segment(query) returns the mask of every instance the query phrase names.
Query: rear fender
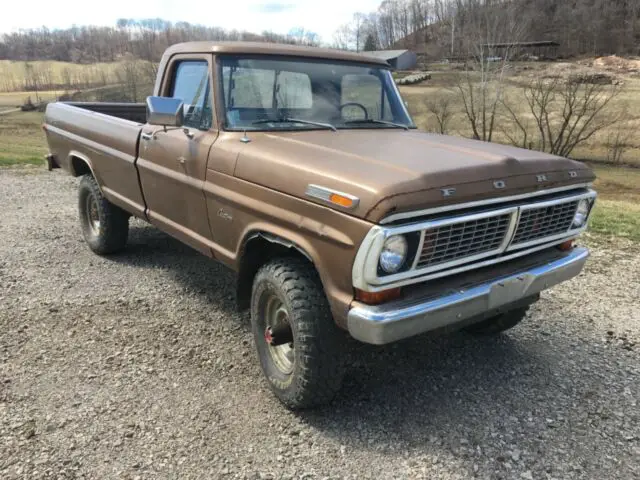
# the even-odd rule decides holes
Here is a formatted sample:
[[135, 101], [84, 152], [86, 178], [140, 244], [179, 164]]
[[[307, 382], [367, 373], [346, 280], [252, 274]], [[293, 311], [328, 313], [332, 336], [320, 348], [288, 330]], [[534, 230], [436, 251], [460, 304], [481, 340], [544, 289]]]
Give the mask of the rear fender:
[[70, 173], [75, 177], [81, 176], [87, 174], [91, 174], [95, 179], [101, 191], [102, 191], [102, 180], [97, 176], [90, 159], [84, 154], [75, 150], [69, 152], [67, 159], [67, 163], [69, 166]]

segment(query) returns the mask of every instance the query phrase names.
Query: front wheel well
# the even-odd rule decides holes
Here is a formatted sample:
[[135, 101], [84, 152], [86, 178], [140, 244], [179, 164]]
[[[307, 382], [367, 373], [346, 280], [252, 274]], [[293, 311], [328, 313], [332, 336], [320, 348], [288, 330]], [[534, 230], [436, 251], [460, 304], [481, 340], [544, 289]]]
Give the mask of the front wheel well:
[[274, 258], [287, 256], [300, 258], [308, 262], [313, 265], [311, 257], [300, 247], [294, 243], [276, 236], [265, 233], [254, 233], [244, 244], [238, 273], [237, 286], [237, 306], [240, 311], [248, 309], [250, 306], [251, 295], [254, 277], [260, 268], [266, 263]]

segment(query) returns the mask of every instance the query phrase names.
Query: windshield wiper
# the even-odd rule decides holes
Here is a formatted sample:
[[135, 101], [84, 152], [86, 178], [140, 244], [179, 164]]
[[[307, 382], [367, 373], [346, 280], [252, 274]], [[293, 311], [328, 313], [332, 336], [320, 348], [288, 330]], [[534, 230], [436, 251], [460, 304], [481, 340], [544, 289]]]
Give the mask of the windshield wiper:
[[322, 128], [329, 129], [335, 132], [337, 131], [337, 128], [331, 124], [327, 123], [313, 121], [307, 120], [288, 117], [281, 117], [283, 118], [271, 119], [267, 119], [259, 120], [252, 122], [252, 125], [262, 124], [269, 123], [298, 123], [317, 126]]
[[349, 120], [344, 122], [344, 124], [381, 124], [395, 127], [397, 128], [401, 128], [405, 130], [409, 130], [408, 126], [403, 124], [392, 122], [382, 120], [372, 119], [360, 119], [358, 120]]

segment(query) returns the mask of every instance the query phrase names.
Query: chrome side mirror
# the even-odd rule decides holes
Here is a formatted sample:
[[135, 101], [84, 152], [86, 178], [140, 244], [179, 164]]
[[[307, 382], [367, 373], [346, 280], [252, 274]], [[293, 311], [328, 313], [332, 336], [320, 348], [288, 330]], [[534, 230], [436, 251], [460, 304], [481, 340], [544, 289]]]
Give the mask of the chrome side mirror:
[[146, 98], [147, 124], [168, 127], [181, 127], [184, 123], [184, 110], [182, 100], [168, 97], [150, 96]]

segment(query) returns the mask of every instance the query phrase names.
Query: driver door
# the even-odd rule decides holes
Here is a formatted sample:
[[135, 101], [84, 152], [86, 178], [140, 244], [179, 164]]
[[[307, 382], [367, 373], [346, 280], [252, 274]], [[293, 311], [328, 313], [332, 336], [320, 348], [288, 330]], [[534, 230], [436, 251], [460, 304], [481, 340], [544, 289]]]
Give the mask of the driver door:
[[200, 56], [186, 55], [174, 57], [167, 67], [167, 73], [159, 95], [182, 99], [185, 110], [184, 129], [164, 130], [159, 126], [146, 125], [143, 130], [138, 163], [141, 184], [147, 207], [147, 214], [150, 221], [161, 229], [207, 255], [211, 254], [212, 237], [208, 221], [206, 202], [203, 189], [209, 152], [218, 135], [218, 131], [214, 127], [213, 97], [211, 56], [204, 54]]

